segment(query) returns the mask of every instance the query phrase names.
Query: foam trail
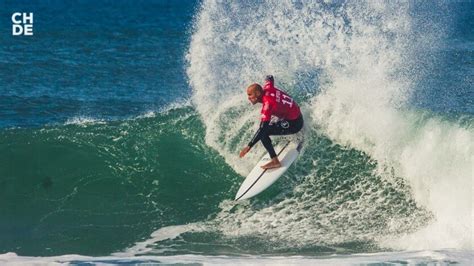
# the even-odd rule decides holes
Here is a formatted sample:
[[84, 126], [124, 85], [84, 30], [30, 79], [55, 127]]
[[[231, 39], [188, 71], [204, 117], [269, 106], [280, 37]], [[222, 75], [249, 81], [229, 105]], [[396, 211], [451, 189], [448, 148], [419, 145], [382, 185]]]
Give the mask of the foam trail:
[[121, 257], [128, 256], [134, 256], [147, 253], [152, 251], [157, 252], [157, 250], [153, 249], [152, 245], [161, 241], [169, 239], [173, 239], [186, 232], [200, 231], [199, 230], [200, 227], [196, 224], [189, 224], [185, 225], [170, 226], [164, 227], [157, 230], [151, 234], [150, 238], [144, 241], [135, 243], [132, 247], [127, 248], [124, 252], [117, 252], [111, 255]]
[[[222, 202], [221, 225], [223, 231], [231, 235], [250, 234], [266, 228], [266, 233], [277, 241], [282, 239], [303, 245], [314, 242], [310, 234], [331, 243], [351, 241], [349, 234], [356, 240], [377, 239], [381, 244], [404, 249], [421, 248], [451, 248], [472, 249], [472, 183], [472, 176], [474, 132], [471, 126], [463, 126], [456, 122], [409, 109], [406, 102], [422, 77], [416, 61], [436, 45], [436, 36], [443, 35], [435, 21], [415, 19], [410, 15], [410, 2], [376, 1], [339, 3], [287, 1], [264, 1], [257, 3], [222, 3], [218, 1], [205, 1], [197, 18], [188, 56], [188, 74], [193, 91], [193, 101], [206, 126], [206, 143], [220, 152], [231, 166], [240, 173], [246, 173], [260, 153], [254, 153], [247, 161], [237, 159], [237, 150], [244, 145], [256, 126], [257, 110], [246, 105], [243, 90], [250, 83], [260, 81], [265, 74], [274, 73], [278, 85], [287, 90], [301, 102], [308, 130], [312, 137], [321, 132], [337, 143], [363, 151], [378, 162], [376, 174], [388, 185], [406, 194], [412, 194], [418, 203], [434, 215], [430, 225], [411, 235], [416, 226], [406, 229], [405, 224], [415, 224], [426, 217], [413, 209], [408, 218], [395, 217], [383, 230], [349, 230], [366, 225], [357, 223], [343, 234], [329, 225], [314, 226], [315, 222], [325, 223], [341, 217], [362, 217], [378, 213], [372, 207], [372, 200], [362, 198], [336, 211], [321, 211], [315, 203], [324, 204], [339, 202], [337, 196], [329, 202], [315, 196], [315, 185], [323, 182], [324, 176], [318, 176], [316, 168], [304, 174], [302, 184], [293, 189], [296, 195], [302, 190], [303, 196], [287, 198], [275, 206], [258, 210], [246, 209], [237, 214], [229, 212], [231, 203]], [[394, 184], [393, 175], [403, 177], [412, 188], [405, 190]], [[373, 183], [359, 186], [361, 193], [371, 190], [383, 192], [384, 188]], [[432, 24], [424, 32], [419, 21]], [[289, 219], [286, 223], [275, 225], [277, 219]], [[389, 198], [380, 198], [380, 204], [389, 204]], [[306, 147], [308, 151], [319, 147]], [[366, 213], [354, 213], [354, 209]], [[312, 217], [319, 214], [319, 219]]]

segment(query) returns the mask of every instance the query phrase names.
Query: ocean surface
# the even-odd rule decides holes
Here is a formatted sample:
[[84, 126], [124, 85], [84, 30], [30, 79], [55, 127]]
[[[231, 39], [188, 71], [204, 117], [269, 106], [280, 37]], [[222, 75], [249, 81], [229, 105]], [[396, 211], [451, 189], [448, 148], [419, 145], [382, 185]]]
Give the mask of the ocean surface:
[[[474, 258], [474, 179], [474, 1], [163, 1], [91, 1], [22, 1], [4, 0], [0, 2], [0, 264], [119, 264], [240, 265], [443, 264], [472, 265]], [[276, 85], [293, 96], [300, 105], [305, 119], [303, 154], [281, 179], [266, 191], [251, 200], [233, 201], [242, 180], [265, 151], [259, 143], [243, 160], [237, 156], [258, 127], [260, 107], [249, 104], [244, 89], [252, 82], [262, 82], [266, 74], [274, 74]], [[33, 36], [12, 36], [12, 13], [34, 12]], [[282, 138], [272, 138], [277, 144]]]

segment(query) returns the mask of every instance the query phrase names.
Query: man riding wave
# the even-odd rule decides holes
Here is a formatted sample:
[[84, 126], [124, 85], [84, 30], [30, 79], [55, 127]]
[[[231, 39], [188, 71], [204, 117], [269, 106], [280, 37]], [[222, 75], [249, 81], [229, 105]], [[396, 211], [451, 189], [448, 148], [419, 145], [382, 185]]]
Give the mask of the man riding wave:
[[[262, 103], [261, 116], [261, 122], [259, 128], [252, 139], [245, 148], [240, 151], [240, 158], [244, 157], [257, 142], [261, 141], [270, 156], [271, 161], [261, 167], [264, 169], [268, 169], [281, 167], [281, 164], [275, 151], [269, 136], [274, 135], [285, 135], [294, 134], [300, 131], [303, 127], [303, 118], [298, 104], [287, 94], [274, 86], [274, 80], [273, 76], [269, 75], [265, 78], [265, 82], [263, 87], [257, 83], [251, 84], [247, 89], [248, 100], [253, 104]], [[279, 119], [275, 123], [273, 118]]]

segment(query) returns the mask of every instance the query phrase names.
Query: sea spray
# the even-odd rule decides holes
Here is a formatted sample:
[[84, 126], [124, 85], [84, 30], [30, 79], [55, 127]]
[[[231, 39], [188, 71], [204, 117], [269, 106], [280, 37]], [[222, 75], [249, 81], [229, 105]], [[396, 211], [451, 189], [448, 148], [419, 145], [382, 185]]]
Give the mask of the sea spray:
[[[290, 246], [338, 244], [354, 241], [375, 241], [380, 244], [408, 249], [414, 246], [398, 244], [398, 238], [422, 228], [428, 224], [440, 222], [449, 225], [446, 230], [456, 232], [451, 236], [442, 232], [443, 238], [426, 242], [426, 247], [446, 247], [469, 248], [469, 237], [458, 238], [463, 231], [472, 232], [468, 214], [472, 213], [471, 184], [472, 149], [473, 137], [472, 130], [453, 123], [441, 123], [439, 117], [425, 118], [421, 113], [409, 108], [406, 102], [422, 77], [416, 62], [427, 49], [436, 44], [433, 30], [441, 27], [431, 26], [424, 32], [417, 28], [421, 19], [413, 20], [410, 2], [303, 2], [295, 1], [247, 3], [224, 3], [205, 0], [197, 17], [188, 56], [188, 74], [193, 91], [193, 101], [206, 127], [206, 143], [218, 151], [237, 172], [245, 174], [262, 152], [260, 148], [245, 160], [237, 159], [238, 149], [243, 146], [256, 128], [258, 108], [245, 103], [244, 89], [249, 83], [261, 81], [265, 74], [273, 74], [279, 87], [286, 90], [301, 102], [309, 138], [300, 164], [310, 169], [299, 173], [290, 171], [286, 178], [298, 179], [302, 183], [284, 190], [278, 200], [252, 205], [239, 213], [229, 212], [234, 208], [232, 203], [222, 203], [223, 210], [216, 220], [224, 234], [235, 236], [258, 234], [275, 241], [283, 241]], [[457, 203], [459, 211], [443, 211], [439, 201]], [[444, 193], [441, 188], [447, 186], [455, 195]], [[347, 186], [330, 186], [325, 183], [336, 184], [341, 182]], [[324, 159], [332, 150], [334, 155]], [[373, 219], [376, 225], [366, 221]], [[418, 242], [425, 240], [424, 234]]]

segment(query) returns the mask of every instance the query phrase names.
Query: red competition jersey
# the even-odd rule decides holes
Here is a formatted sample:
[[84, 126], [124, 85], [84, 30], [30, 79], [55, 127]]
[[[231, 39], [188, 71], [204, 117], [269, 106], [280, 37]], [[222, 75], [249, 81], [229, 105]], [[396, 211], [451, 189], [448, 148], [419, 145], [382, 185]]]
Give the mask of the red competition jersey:
[[301, 114], [300, 109], [296, 102], [287, 94], [281, 90], [277, 89], [271, 81], [267, 81], [264, 86], [263, 91], [264, 95], [262, 99], [263, 103], [261, 114], [261, 121], [263, 122], [271, 120], [272, 115], [277, 117], [281, 119], [290, 120], [294, 120], [298, 118]]

